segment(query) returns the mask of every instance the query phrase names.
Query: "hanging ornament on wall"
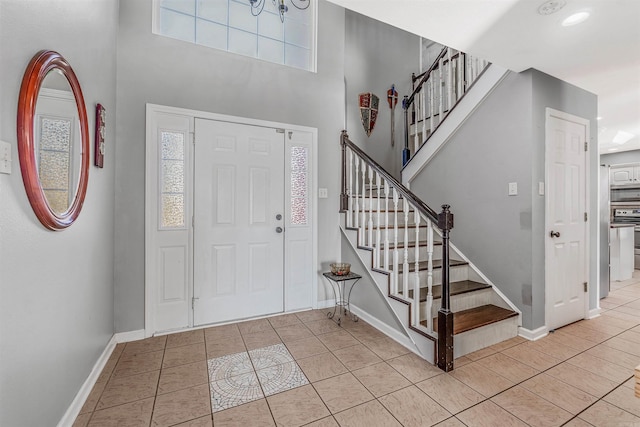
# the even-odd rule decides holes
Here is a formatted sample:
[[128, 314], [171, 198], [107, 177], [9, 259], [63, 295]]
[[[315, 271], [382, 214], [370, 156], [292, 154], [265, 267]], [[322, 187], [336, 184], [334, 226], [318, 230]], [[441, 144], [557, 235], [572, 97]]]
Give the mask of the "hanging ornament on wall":
[[369, 137], [375, 125], [378, 114], [379, 101], [379, 97], [372, 93], [362, 93], [358, 95], [359, 99], [359, 104], [361, 120], [366, 134]]
[[391, 146], [393, 147], [395, 143], [395, 122], [394, 113], [398, 100], [398, 93], [393, 83], [391, 87], [387, 92], [387, 96], [389, 107], [391, 110]]

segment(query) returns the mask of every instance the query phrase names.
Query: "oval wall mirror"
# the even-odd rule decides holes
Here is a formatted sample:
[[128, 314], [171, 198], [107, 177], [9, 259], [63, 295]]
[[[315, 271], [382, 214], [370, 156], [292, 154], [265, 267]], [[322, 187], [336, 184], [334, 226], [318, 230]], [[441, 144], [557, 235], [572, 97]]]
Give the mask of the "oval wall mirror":
[[59, 53], [47, 49], [37, 53], [30, 62], [23, 77], [19, 98], [17, 123], [19, 160], [23, 179], [28, 198], [37, 217], [44, 226], [51, 230], [62, 230], [71, 225], [79, 215], [85, 197], [88, 180], [90, 147], [86, 109], [80, 85], [70, 65]]

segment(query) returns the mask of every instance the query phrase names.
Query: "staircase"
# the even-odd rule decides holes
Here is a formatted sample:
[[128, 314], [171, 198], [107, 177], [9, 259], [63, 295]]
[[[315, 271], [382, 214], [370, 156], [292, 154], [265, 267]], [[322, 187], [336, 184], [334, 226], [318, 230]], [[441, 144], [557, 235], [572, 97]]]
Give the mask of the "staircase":
[[412, 158], [435, 132], [487, 68], [490, 64], [486, 61], [445, 46], [440, 52], [430, 67], [423, 73], [419, 75], [412, 75], [412, 94], [404, 97], [403, 106], [405, 117], [405, 147], [403, 153], [403, 167]]
[[342, 216], [341, 229], [362, 262], [368, 269], [369, 275], [385, 298], [386, 303], [424, 358], [446, 371], [453, 369], [453, 359], [516, 336], [520, 322], [519, 312], [449, 241], [449, 233], [453, 228], [453, 217], [447, 205], [443, 205], [443, 211], [438, 214], [430, 208], [349, 140], [348, 135], [343, 131], [341, 143], [343, 156], [341, 206]]

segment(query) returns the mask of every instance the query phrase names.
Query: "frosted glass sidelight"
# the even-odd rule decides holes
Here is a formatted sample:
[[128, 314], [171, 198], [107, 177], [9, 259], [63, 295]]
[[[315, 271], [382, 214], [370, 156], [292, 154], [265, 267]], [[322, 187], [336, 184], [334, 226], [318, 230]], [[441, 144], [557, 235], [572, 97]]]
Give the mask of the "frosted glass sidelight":
[[295, 146], [291, 148], [291, 203], [291, 225], [304, 225], [308, 224], [308, 200], [309, 196], [308, 185], [308, 147]]
[[291, 202], [291, 225], [306, 225], [308, 221], [307, 214], [308, 206], [306, 198], [292, 198]]
[[67, 211], [69, 207], [69, 192], [65, 190], [50, 190], [44, 189], [43, 191], [47, 199], [48, 204], [53, 211], [57, 213], [63, 213]]
[[314, 71], [315, 45], [314, 33], [316, 24], [316, 0], [311, 0], [312, 7], [300, 11], [290, 4], [285, 16], [285, 23], [282, 22], [277, 7], [271, 1], [266, 0], [262, 13], [256, 17], [252, 15], [248, 0], [161, 0], [154, 3], [156, 10], [153, 33], [201, 45], [305, 70]]
[[41, 184], [44, 189], [55, 189], [68, 191], [69, 187], [69, 164], [70, 160], [68, 152], [41, 151], [40, 156], [40, 164], [39, 173]]
[[51, 209], [59, 214], [67, 211], [70, 205], [70, 183], [72, 134], [72, 121], [67, 119], [59, 119], [47, 117], [40, 117], [40, 134], [38, 160], [39, 164], [38, 171], [41, 186]]
[[160, 153], [161, 157], [160, 161], [161, 171], [161, 213], [160, 218], [161, 224], [161, 228], [181, 228], [185, 226], [185, 207], [184, 203], [185, 183], [184, 159], [185, 155], [185, 134], [181, 132], [160, 131]]
[[181, 194], [162, 194], [161, 200], [162, 206], [162, 219], [161, 219], [163, 228], [179, 228], [184, 227], [185, 223], [184, 220], [185, 216], [184, 207], [184, 196]]

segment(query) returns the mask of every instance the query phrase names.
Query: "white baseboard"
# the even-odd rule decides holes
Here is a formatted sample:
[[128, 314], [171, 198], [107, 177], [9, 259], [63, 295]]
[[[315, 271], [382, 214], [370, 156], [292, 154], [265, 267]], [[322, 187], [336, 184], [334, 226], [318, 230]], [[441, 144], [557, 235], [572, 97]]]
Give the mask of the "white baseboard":
[[117, 343], [124, 343], [132, 341], [144, 339], [145, 337], [145, 329], [136, 330], [132, 331], [117, 333], [113, 336]]
[[536, 329], [532, 330], [527, 329], [519, 326], [518, 335], [528, 340], [533, 341], [540, 339], [548, 335], [548, 330], [546, 326], [543, 326]]
[[416, 354], [419, 354], [414, 343], [410, 338], [368, 313], [353, 304], [350, 304], [350, 310], [357, 316], [400, 344]]
[[592, 319], [600, 316], [600, 315], [602, 311], [600, 307], [597, 307], [597, 308], [589, 310], [587, 315], [587, 319]]
[[102, 353], [94, 365], [89, 375], [83, 384], [65, 413], [57, 425], [59, 427], [71, 427], [75, 421], [89, 395], [106, 364], [117, 343], [116, 334], [110, 339]]

